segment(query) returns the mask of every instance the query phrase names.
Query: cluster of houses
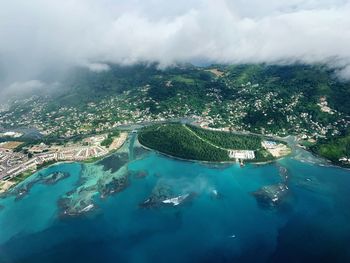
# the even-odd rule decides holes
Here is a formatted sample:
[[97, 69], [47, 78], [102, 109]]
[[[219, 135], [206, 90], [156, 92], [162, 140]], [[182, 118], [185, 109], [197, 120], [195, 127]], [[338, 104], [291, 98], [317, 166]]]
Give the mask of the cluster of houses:
[[[54, 146], [48, 146], [43, 143], [30, 147], [28, 151], [32, 157], [29, 159], [27, 154], [14, 152], [12, 149], [0, 148], [0, 180], [6, 180], [17, 176], [26, 171], [35, 171], [39, 165], [50, 162], [61, 161], [79, 161], [101, 157], [108, 154], [110, 150], [105, 147], [101, 146], [101, 142], [105, 139], [107, 135], [97, 135], [84, 139], [80, 144], [71, 144], [64, 146], [52, 145]], [[115, 139], [117, 143], [116, 147], [120, 147], [127, 137], [124, 133], [121, 137], [123, 140], [119, 138]]]
[[19, 153], [14, 152], [10, 149], [0, 148], [0, 180], [16, 176], [32, 168], [36, 168], [36, 163], [34, 159], [28, 159], [27, 155], [26, 155]]

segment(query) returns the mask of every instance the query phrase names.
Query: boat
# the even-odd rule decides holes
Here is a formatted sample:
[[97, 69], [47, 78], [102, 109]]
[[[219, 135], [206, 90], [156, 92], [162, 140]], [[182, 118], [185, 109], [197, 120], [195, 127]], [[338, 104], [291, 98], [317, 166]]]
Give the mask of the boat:
[[87, 212], [91, 210], [91, 209], [95, 207], [93, 206], [95, 205], [91, 204], [87, 206], [82, 209], [81, 212]]
[[162, 203], [167, 204], [174, 204], [172, 205], [176, 206], [182, 203], [185, 199], [189, 197], [190, 194], [183, 194], [185, 195], [181, 195], [176, 197], [163, 200]]

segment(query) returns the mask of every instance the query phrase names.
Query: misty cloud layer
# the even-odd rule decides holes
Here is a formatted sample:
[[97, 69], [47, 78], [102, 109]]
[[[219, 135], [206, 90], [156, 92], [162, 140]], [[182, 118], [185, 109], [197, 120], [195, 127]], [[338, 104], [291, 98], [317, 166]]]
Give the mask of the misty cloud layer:
[[109, 70], [103, 62], [128, 64], [140, 62], [158, 62], [164, 66], [180, 62], [202, 61], [220, 63], [291, 63], [295, 62], [310, 63], [327, 63], [332, 66], [340, 67], [339, 74], [343, 77], [350, 77], [350, 1], [336, 0], [292, 0], [288, 1], [274, 0], [226, 0], [167, 0], [74, 0], [68, 1], [32, 0], [28, 1], [16, 0], [3, 0], [0, 4], [0, 83], [25, 82], [36, 79], [41, 72], [54, 67], [58, 68], [78, 65], [87, 67], [94, 71]]

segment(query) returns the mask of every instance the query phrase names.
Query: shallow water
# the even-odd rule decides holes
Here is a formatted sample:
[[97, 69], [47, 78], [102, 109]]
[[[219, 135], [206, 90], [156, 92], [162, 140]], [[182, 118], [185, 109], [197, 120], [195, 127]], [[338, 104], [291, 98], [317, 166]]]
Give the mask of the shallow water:
[[[0, 200], [0, 205], [4, 207], [0, 212], [0, 262], [186, 262], [350, 262], [349, 246], [350, 242], [350, 172], [339, 168], [318, 166], [289, 158], [284, 159], [276, 163], [258, 166], [250, 164], [241, 169], [238, 165], [218, 165], [214, 166], [176, 160], [153, 153], [148, 153], [141, 158], [137, 156], [124, 167], [118, 157], [113, 167], [113, 157], [104, 163], [88, 164], [60, 164], [45, 169], [40, 173], [48, 175], [54, 172], [69, 172], [71, 176], [52, 185], [37, 183], [32, 186], [28, 193], [18, 199], [13, 194]], [[62, 217], [58, 201], [69, 192], [73, 192], [93, 182], [95, 186], [99, 182], [90, 178], [107, 178], [111, 176], [122, 176], [128, 175], [128, 184], [125, 189], [101, 198], [94, 187], [95, 194], [91, 197], [96, 209], [74, 217]], [[167, 187], [173, 196], [195, 193], [194, 198], [178, 206], [163, 206], [151, 208], [139, 207], [143, 202], [148, 199], [156, 187]], [[261, 205], [253, 194], [264, 186], [276, 185], [285, 181], [280, 172], [281, 166], [287, 169], [288, 179], [286, 183], [289, 189], [277, 205]], [[34, 179], [35, 175], [26, 180], [23, 185]], [[88, 169], [90, 175], [83, 175]]]

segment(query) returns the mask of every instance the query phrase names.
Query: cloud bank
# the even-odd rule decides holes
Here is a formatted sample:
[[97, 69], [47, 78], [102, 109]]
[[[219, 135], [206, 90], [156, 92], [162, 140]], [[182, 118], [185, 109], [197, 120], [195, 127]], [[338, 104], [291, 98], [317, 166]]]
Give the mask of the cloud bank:
[[164, 66], [182, 62], [203, 61], [217, 63], [291, 63], [295, 62], [310, 63], [326, 63], [340, 68], [340, 74], [344, 77], [350, 77], [350, 0], [292, 0], [288, 1], [274, 0], [175, 0], [93, 0], [69, 0], [65, 1], [39, 0], [24, 1], [20, 0], [3, 0], [0, 4], [0, 82], [26, 81], [38, 78], [39, 74], [52, 67], [85, 66], [95, 71], [109, 70], [106, 62], [126, 64], [141, 62], [158, 62]]

